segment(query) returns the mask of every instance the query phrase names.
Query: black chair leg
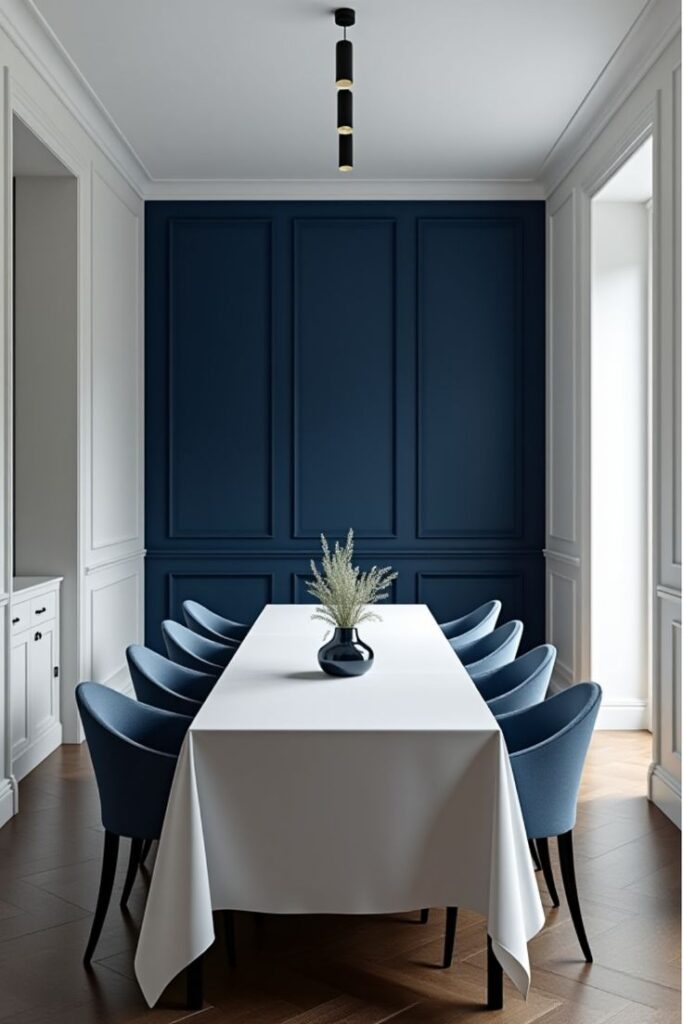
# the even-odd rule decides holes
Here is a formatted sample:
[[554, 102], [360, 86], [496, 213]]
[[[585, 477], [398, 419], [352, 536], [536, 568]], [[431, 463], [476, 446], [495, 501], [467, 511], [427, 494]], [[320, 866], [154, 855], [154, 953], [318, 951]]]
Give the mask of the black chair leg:
[[558, 843], [560, 864], [563, 883], [572, 920], [582, 951], [587, 962], [592, 963], [593, 959], [582, 918], [577, 888], [574, 865], [572, 832], [570, 831], [558, 836]]
[[503, 1008], [503, 973], [502, 968], [493, 951], [491, 937], [487, 935], [487, 1010], [499, 1010]]
[[446, 927], [444, 945], [443, 962], [442, 967], [447, 968], [451, 967], [454, 952], [458, 909], [457, 907], [448, 907], [446, 911]]
[[131, 841], [129, 862], [123, 889], [120, 902], [122, 908], [126, 907], [140, 863], [143, 845], [143, 839], [132, 838]]
[[187, 1010], [201, 1010], [203, 1005], [203, 954], [186, 967], [186, 974]]
[[552, 869], [549, 851], [548, 838], [536, 838], [536, 844], [544, 877], [552, 903], [554, 907], [559, 907], [560, 903], [555, 884]]
[[529, 849], [532, 859], [534, 866], [534, 870], [537, 871], [541, 870], [541, 864], [535, 844], [533, 839], [529, 839], [528, 842]]
[[140, 866], [143, 866], [145, 864], [151, 850], [153, 839], [148, 839], [144, 840], [140, 860]]
[[234, 912], [231, 910], [222, 910], [221, 915], [227, 954], [228, 964], [233, 969], [236, 965], [236, 951], [234, 921]]
[[119, 836], [105, 830], [103, 858], [99, 890], [95, 914], [83, 961], [86, 966], [90, 964], [94, 950], [98, 942], [109, 905], [115, 877], [119, 846]]
[[420, 923], [425, 925], [428, 921], [429, 915], [429, 909], [422, 909], [420, 912]]

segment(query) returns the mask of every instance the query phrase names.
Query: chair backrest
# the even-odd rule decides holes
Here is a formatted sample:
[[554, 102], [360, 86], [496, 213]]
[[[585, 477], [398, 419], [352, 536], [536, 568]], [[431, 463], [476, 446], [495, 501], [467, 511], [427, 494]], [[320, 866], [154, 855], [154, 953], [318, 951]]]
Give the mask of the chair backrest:
[[149, 705], [193, 717], [201, 707], [207, 691], [206, 686], [193, 691], [192, 683], [196, 677], [201, 682], [206, 679], [213, 687], [216, 678], [189, 669], [175, 663], [157, 653], [139, 645], [130, 645], [125, 652], [136, 695], [139, 701]]
[[450, 640], [456, 653], [461, 647], [474, 641], [490, 633], [494, 629], [502, 607], [501, 602], [497, 600], [492, 600], [480, 606], [466, 615], [454, 620], [439, 624], [445, 636]]
[[584, 764], [601, 701], [602, 691], [597, 683], [586, 682], [573, 685], [539, 704], [498, 718], [508, 749], [528, 836], [534, 838], [558, 835], [571, 830], [575, 823], [578, 792]]
[[250, 627], [245, 624], [228, 619], [221, 616], [195, 601], [187, 600], [183, 602], [183, 616], [188, 627], [198, 633], [216, 641], [237, 644], [245, 637]]
[[518, 620], [511, 620], [484, 637], [472, 643], [457, 654], [467, 669], [470, 675], [474, 679], [514, 660], [521, 640], [523, 629], [523, 623]]
[[230, 661], [236, 649], [209, 639], [172, 620], [164, 620], [161, 625], [162, 636], [170, 659], [186, 667], [215, 676], [219, 675]]
[[76, 687], [76, 697], [97, 781], [104, 827], [118, 835], [140, 838], [158, 838], [160, 832], [178, 754], [192, 719], [142, 704], [110, 688], [94, 682], [83, 682]]
[[477, 678], [476, 684], [479, 691], [493, 713], [497, 715], [523, 709], [539, 702], [545, 698], [550, 681], [556, 657], [556, 650], [553, 645], [545, 644], [537, 647], [511, 662], [491, 672]]

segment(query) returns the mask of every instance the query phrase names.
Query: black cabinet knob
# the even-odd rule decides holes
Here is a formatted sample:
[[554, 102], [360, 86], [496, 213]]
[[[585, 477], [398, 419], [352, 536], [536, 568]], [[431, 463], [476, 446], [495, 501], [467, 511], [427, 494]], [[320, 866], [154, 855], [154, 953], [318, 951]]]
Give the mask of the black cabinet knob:
[[41, 608], [36, 610], [35, 613], [37, 615], [45, 613], [47, 609], [46, 608], [45, 606]]
[[37, 631], [34, 636], [34, 640], [37, 641], [41, 639], [42, 639], [42, 633], [38, 631]]
[[20, 621], [20, 617], [14, 617], [12, 620], [12, 625], [16, 624]]

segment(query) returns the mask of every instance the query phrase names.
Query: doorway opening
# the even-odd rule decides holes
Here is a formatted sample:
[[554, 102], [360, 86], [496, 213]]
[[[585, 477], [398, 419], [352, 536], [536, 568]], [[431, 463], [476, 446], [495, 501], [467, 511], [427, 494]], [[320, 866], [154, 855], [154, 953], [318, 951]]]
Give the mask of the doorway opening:
[[590, 408], [591, 465], [591, 676], [601, 683], [604, 693], [600, 727], [618, 729], [650, 729], [651, 687], [651, 421], [652, 243], [653, 146], [651, 136], [625, 160], [594, 197], [591, 204], [591, 377]]
[[63, 740], [63, 721], [74, 714], [66, 700], [73, 690], [62, 688], [62, 678], [72, 679], [77, 674], [78, 492], [78, 180], [16, 114], [13, 118], [13, 207], [12, 492], [11, 538], [12, 586], [10, 597], [11, 634], [8, 668], [12, 774], [19, 781]]

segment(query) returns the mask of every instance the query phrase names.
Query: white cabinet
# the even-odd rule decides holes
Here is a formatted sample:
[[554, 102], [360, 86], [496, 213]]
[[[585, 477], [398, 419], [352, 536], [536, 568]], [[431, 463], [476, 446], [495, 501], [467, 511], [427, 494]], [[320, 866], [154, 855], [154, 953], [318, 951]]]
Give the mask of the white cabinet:
[[19, 577], [14, 580], [10, 609], [11, 631], [10, 674], [10, 713], [13, 775], [19, 780], [27, 774], [62, 742], [62, 728], [60, 718], [59, 597], [61, 578]]

